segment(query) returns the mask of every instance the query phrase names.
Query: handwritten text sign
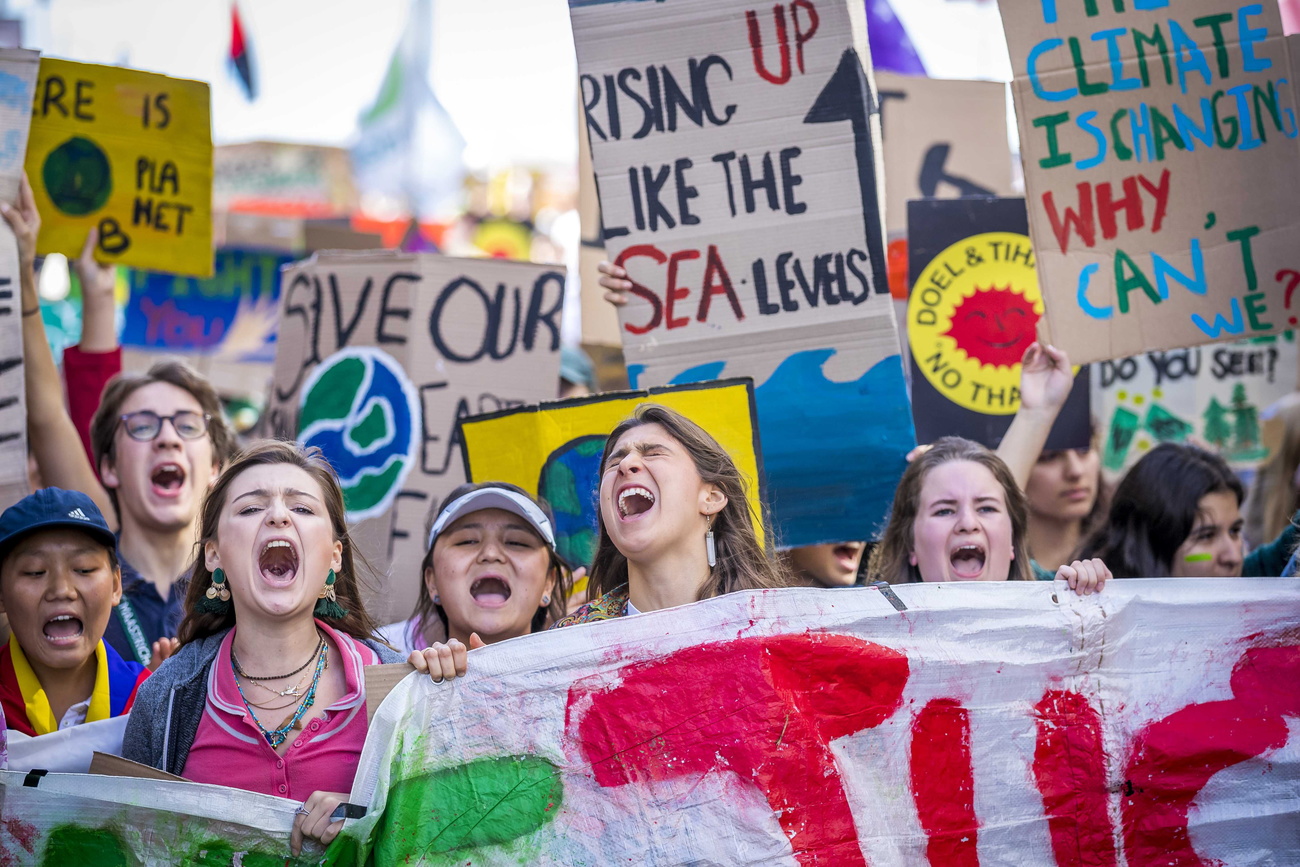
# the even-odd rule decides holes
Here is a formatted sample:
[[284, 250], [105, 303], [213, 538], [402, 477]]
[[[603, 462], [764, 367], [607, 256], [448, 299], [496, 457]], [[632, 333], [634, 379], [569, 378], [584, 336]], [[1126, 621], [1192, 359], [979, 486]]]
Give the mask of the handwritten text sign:
[[1295, 88], [1276, 2], [1132, 0], [1021, 0], [1000, 4], [1016, 77], [1014, 84], [1031, 222], [1046, 308], [1046, 336], [1081, 362], [1269, 333], [1292, 325], [1283, 272], [1300, 268], [1300, 181]]
[[737, 0], [666, 0], [654, 3], [609, 3], [570, 0], [585, 117], [599, 190], [606, 250], [635, 283], [619, 323], [633, 387], [686, 383], [733, 376], [753, 377], [774, 521], [783, 544], [798, 545], [868, 538], [888, 507], [912, 434], [885, 269], [878, 115], [867, 50], [863, 6], [847, 0], [799, 0], [756, 8]]
[[292, 437], [321, 448], [341, 477], [350, 521], [372, 565], [388, 573], [377, 596], [367, 602], [377, 617], [407, 617], [422, 584], [418, 566], [424, 554], [424, 524], [427, 511], [466, 478], [455, 429], [460, 418], [550, 399], [558, 388], [561, 311], [565, 276], [561, 268], [504, 261], [384, 252], [322, 253], [286, 269], [282, 275], [276, 362], [268, 413], [268, 433]]
[[78, 255], [91, 228], [100, 229], [97, 257], [102, 260], [158, 271], [205, 276], [213, 273], [211, 208], [212, 186], [212, 153], [209, 85], [130, 69], [43, 58], [32, 106], [32, 119], [26, 166], [43, 220], [37, 252]]
[[1258, 465], [1270, 457], [1262, 426], [1269, 406], [1297, 389], [1297, 351], [1294, 332], [1213, 346], [1158, 351], [1108, 361], [1094, 367], [1093, 402], [1101, 426], [1102, 465], [1115, 472], [1124, 470], [1161, 442], [1190, 442], [1209, 446], [1239, 468]]
[[468, 677], [444, 686], [414, 675], [398, 686], [375, 715], [351, 799], [371, 809], [343, 832], [364, 849], [373, 840], [375, 863], [687, 864], [917, 865], [1101, 867], [1220, 863], [1243, 867], [1300, 863], [1295, 788], [1299, 774], [1300, 583], [1275, 579], [1238, 579], [1227, 596], [1218, 582], [1177, 579], [1116, 581], [1095, 597], [1079, 598], [1061, 585], [1012, 582], [898, 586], [903, 612], [873, 589], [772, 591], [734, 594], [694, 605], [505, 642], [472, 655]]

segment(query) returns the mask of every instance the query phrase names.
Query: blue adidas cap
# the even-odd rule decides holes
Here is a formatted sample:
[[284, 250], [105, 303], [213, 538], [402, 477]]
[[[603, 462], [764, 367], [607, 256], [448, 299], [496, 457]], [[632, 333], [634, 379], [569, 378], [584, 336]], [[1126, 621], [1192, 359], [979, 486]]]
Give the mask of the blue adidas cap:
[[117, 549], [116, 538], [100, 510], [89, 496], [79, 491], [70, 491], [55, 487], [47, 487], [28, 495], [0, 514], [0, 563], [22, 537], [37, 530], [67, 527], [81, 530], [115, 553]]

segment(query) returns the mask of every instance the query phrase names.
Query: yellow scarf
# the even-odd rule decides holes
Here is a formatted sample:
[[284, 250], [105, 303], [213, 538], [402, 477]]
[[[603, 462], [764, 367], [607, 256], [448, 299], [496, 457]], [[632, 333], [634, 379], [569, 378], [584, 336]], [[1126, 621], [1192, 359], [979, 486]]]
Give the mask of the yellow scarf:
[[[11, 659], [25, 705], [28, 720], [38, 736], [59, 730], [59, 720], [55, 718], [45, 691], [12, 632], [8, 642]], [[96, 677], [85, 722], [91, 722], [111, 718], [110, 690], [106, 655], [102, 640], [96, 645]]]

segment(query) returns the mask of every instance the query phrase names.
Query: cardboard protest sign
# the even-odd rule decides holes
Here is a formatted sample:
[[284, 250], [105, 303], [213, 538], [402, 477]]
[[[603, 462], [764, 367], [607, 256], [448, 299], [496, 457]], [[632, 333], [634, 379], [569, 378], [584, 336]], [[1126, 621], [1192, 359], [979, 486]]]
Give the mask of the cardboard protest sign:
[[1006, 84], [998, 82], [934, 79], [877, 71], [885, 174], [885, 210], [887, 231], [891, 238], [907, 233], [907, 202], [912, 199], [933, 198], [1009, 196], [1013, 194], [1012, 157], [1008, 138]]
[[29, 492], [27, 469], [27, 431], [20, 287], [20, 266], [17, 242], [7, 222], [0, 220], [0, 509], [7, 508]]
[[[961, 435], [996, 449], [1019, 407], [1020, 359], [1035, 339], [1042, 308], [1023, 198], [985, 199], [911, 201], [908, 210], [909, 253], [912, 289], [907, 318], [911, 371], [913, 415], [919, 441], [930, 442], [947, 435]], [[1048, 437], [1047, 449], [1087, 447], [1091, 437], [1088, 367], [1076, 369], [1075, 385]]]
[[726, 380], [706, 383], [600, 395], [507, 410], [461, 421], [460, 432], [467, 478], [473, 482], [502, 481], [515, 484], [546, 500], [555, 512], [557, 549], [573, 567], [590, 565], [596, 549], [601, 456], [608, 434], [642, 403], [658, 403], [682, 413], [708, 431], [731, 456], [748, 484], [751, 512], [761, 535], [764, 497], [761, 458], [751, 380]]
[[40, 61], [39, 52], [20, 49], [0, 49], [0, 200], [11, 203], [16, 202], [29, 136], [32, 102]]
[[42, 58], [32, 110], [31, 135], [25, 162], [42, 220], [37, 253], [79, 254], [90, 228], [99, 228], [100, 237], [96, 254], [102, 261], [179, 274], [206, 276], [213, 274], [211, 201], [212, 195], [212, 156], [209, 85], [125, 68]]
[[198, 278], [131, 269], [128, 274], [130, 299], [125, 311], [125, 321], [120, 341], [123, 347], [173, 354], [215, 354], [233, 361], [273, 362], [280, 284], [280, 269], [294, 260], [290, 255], [253, 250], [227, 248], [216, 251], [214, 276]]
[[1233, 0], [1186, 0], [1172, 7], [1166, 2], [1103, 3], [1021, 0], [1000, 5], [1016, 79], [1014, 85], [1030, 216], [1045, 304], [1045, 336], [1080, 363], [1267, 333], [1290, 327], [1292, 302], [1287, 275], [1300, 270], [1300, 182], [1294, 78], [1276, 3], [1242, 4]]
[[1025, 865], [1219, 863], [1257, 866], [1300, 863], [1296, 790], [1300, 659], [1300, 585], [1291, 579], [1241, 579], [1224, 595], [1221, 583], [1170, 579], [1113, 582], [1100, 594], [1081, 599], [1065, 588], [1028, 582], [910, 585], [893, 588], [907, 610], [899, 612], [875, 589], [793, 590], [733, 594], [689, 606], [511, 640], [474, 653], [467, 676], [442, 685], [410, 676], [389, 695], [374, 717], [350, 800], [370, 807], [366, 817], [343, 828], [360, 863], [397, 864], [644, 864]]
[[666, 0], [654, 3], [609, 3], [570, 0], [585, 117], [599, 189], [606, 248], [633, 280], [632, 298], [619, 317], [631, 385], [641, 387], [741, 376], [753, 378], [773, 519], [783, 544], [802, 545], [869, 538], [885, 515], [913, 437], [885, 268], [878, 124], [862, 4], [849, 1], [779, 3], [757, 12], [738, 0]]
[[[25, 388], [24, 379], [19, 257], [17, 241], [7, 222], [0, 220], [0, 509], [7, 508], [28, 493]], [[18, 195], [31, 118], [31, 100], [37, 76], [39, 54], [35, 51], [0, 49], [0, 201], [15, 202]]]
[[597, 267], [607, 256], [595, 175], [591, 160], [589, 138], [586, 123], [579, 117], [578, 208], [580, 223], [579, 279], [580, 283], [582, 343], [615, 346], [621, 345], [617, 312], [613, 306], [604, 300]]
[[465, 479], [456, 431], [460, 418], [552, 398], [558, 386], [561, 312], [565, 275], [554, 267], [487, 259], [466, 259], [382, 251], [320, 253], [283, 271], [274, 379], [267, 411], [267, 431], [320, 447], [340, 476], [353, 531], [370, 563], [382, 572], [379, 593], [366, 604], [380, 621], [408, 616], [421, 583], [418, 566], [424, 554], [424, 523], [430, 508]]
[[1092, 396], [1102, 428], [1102, 459], [1104, 468], [1117, 472], [1127, 468], [1160, 442], [1196, 442], [1216, 450], [1236, 468], [1258, 465], [1270, 456], [1262, 432], [1262, 410], [1296, 389], [1298, 354], [1293, 332], [1222, 345], [1153, 352], [1097, 364]]
[[289, 835], [299, 802], [215, 785], [60, 772], [30, 779], [24, 771], [0, 771], [0, 860], [13, 867], [105, 867], [128, 864], [143, 867], [173, 867], [180, 864], [304, 867], [321, 863], [321, 852], [308, 850], [296, 859], [289, 854]]

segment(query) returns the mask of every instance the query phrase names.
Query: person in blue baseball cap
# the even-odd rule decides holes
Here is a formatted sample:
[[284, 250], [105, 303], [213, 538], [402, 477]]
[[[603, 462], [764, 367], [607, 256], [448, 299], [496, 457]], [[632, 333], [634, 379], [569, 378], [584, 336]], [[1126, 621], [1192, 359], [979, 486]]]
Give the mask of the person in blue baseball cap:
[[140, 684], [149, 676], [149, 670], [138, 662], [125, 660], [102, 639], [113, 609], [122, 596], [122, 584], [115, 537], [94, 501], [84, 493], [50, 487], [27, 496], [0, 514], [0, 610], [8, 616], [12, 634], [0, 653], [0, 701], [7, 727], [34, 736], [129, 713]]

